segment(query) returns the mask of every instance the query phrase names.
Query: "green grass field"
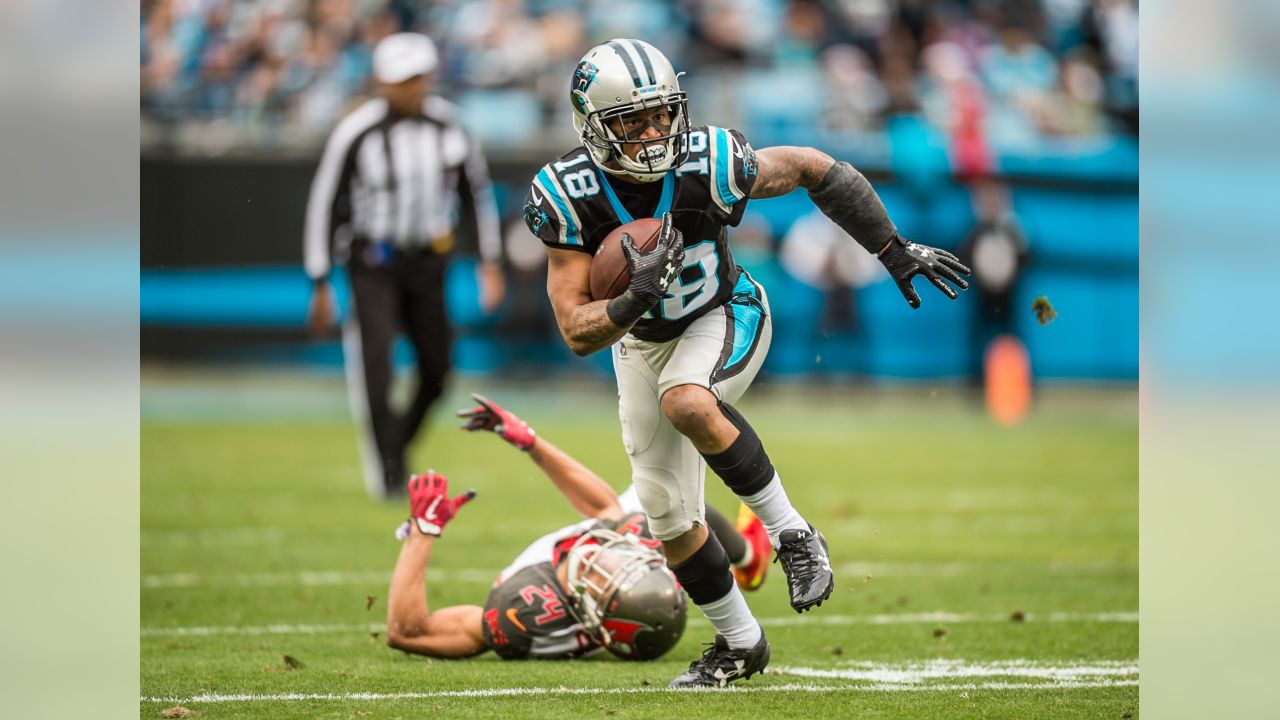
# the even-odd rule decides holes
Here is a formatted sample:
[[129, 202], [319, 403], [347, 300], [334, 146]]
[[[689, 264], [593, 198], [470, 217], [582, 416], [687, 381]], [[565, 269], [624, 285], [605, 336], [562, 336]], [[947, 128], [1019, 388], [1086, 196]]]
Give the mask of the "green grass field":
[[[1015, 430], [998, 428], [951, 390], [754, 389], [739, 406], [758, 429], [797, 506], [829, 539], [838, 584], [830, 601], [804, 617], [790, 611], [779, 572], [748, 598], [774, 645], [770, 672], [723, 691], [676, 694], [663, 689], [713, 636], [695, 609], [681, 645], [658, 663], [632, 664], [611, 660], [505, 663], [490, 654], [468, 661], [431, 661], [387, 649], [382, 637], [387, 580], [398, 549], [391, 532], [407, 514], [407, 504], [376, 504], [364, 498], [353, 427], [345, 420], [345, 392], [337, 379], [150, 373], [143, 379], [140, 717], [155, 718], [178, 704], [202, 718], [593, 717], [1129, 718], [1138, 715], [1138, 558], [1137, 401], [1133, 391], [1045, 390], [1031, 420]], [[438, 545], [429, 576], [432, 606], [482, 602], [492, 576], [534, 537], [575, 519], [572, 511], [526, 458], [491, 437], [457, 432], [447, 414], [466, 390], [482, 390], [524, 416], [541, 432], [622, 489], [628, 481], [611, 386], [497, 387], [461, 381], [417, 451], [415, 464], [447, 473], [455, 487], [480, 491]], [[732, 515], [737, 502], [711, 475], [708, 500]]]

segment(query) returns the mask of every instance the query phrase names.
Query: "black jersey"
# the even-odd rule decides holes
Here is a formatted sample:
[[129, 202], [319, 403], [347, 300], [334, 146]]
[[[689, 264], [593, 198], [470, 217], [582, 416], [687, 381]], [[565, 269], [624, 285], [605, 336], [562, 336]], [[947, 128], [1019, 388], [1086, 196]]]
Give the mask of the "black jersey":
[[676, 228], [683, 233], [685, 248], [684, 266], [677, 281], [662, 300], [639, 320], [630, 333], [641, 340], [662, 342], [678, 337], [693, 320], [728, 301], [733, 295], [739, 271], [729, 249], [725, 227], [739, 224], [756, 178], [757, 166], [754, 151], [739, 131], [703, 125], [688, 132], [688, 160], [659, 181], [642, 184], [626, 183], [597, 168], [585, 147], [579, 147], [540, 169], [532, 182], [525, 203], [525, 220], [530, 230], [548, 246], [579, 251], [594, 255], [604, 238], [618, 226], [642, 217], [658, 217], [670, 210]]
[[600, 648], [599, 642], [583, 628], [576, 615], [573, 602], [557, 578], [555, 565], [548, 561], [530, 565], [520, 569], [491, 589], [484, 606], [483, 626], [485, 643], [504, 659], [521, 659], [532, 658], [553, 659], [579, 657], [593, 653]]
[[486, 645], [504, 659], [563, 659], [589, 656], [602, 648], [598, 640], [582, 626], [577, 615], [575, 602], [559, 581], [557, 571], [569, 548], [585, 533], [598, 527], [613, 529], [622, 534], [634, 534], [656, 545], [649, 532], [644, 513], [629, 513], [617, 521], [588, 520], [561, 529], [540, 538], [523, 551], [501, 575], [490, 591], [485, 603], [482, 624]]

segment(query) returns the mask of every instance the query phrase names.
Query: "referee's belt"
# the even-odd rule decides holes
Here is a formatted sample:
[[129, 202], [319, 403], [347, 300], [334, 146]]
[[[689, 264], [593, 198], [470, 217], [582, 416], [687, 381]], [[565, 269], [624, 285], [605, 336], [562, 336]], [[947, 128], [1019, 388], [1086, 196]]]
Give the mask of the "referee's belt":
[[445, 255], [452, 250], [455, 240], [454, 233], [447, 233], [433, 239], [429, 239], [420, 245], [403, 247], [388, 239], [356, 238], [356, 244], [364, 246], [360, 249], [366, 263], [373, 266], [382, 265], [390, 262], [401, 256], [430, 255]]

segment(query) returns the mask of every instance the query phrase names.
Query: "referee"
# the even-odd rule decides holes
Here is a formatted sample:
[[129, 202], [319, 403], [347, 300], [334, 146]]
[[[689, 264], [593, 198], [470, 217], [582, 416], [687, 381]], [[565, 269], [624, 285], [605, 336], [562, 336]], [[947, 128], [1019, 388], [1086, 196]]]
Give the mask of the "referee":
[[[376, 499], [404, 493], [407, 449], [434, 401], [440, 397], [450, 366], [451, 330], [447, 319], [444, 293], [446, 261], [460, 219], [474, 220], [482, 259], [479, 276], [482, 309], [490, 314], [502, 300], [505, 289], [500, 263], [499, 219], [485, 161], [473, 140], [460, 127], [455, 106], [431, 94], [438, 55], [431, 39], [419, 34], [401, 33], [384, 38], [373, 51], [373, 70], [381, 95], [359, 107], [338, 124], [327, 143], [311, 187], [305, 222], [305, 268], [314, 284], [306, 321], [314, 335], [334, 324], [334, 301], [328, 278], [334, 261], [346, 261], [352, 292], [352, 308], [343, 327], [343, 343], [349, 393], [356, 421], [362, 426], [360, 442], [367, 490]], [[400, 331], [407, 335], [415, 350], [419, 384], [408, 407], [400, 413], [389, 404], [393, 346]]]

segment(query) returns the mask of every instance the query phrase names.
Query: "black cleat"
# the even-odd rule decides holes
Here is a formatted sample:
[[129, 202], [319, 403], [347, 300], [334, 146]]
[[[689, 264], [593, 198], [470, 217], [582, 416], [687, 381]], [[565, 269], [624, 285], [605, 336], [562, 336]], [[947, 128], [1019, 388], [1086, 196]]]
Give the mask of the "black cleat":
[[668, 687], [674, 689], [683, 689], [709, 687], [724, 687], [730, 682], [740, 679], [746, 679], [757, 673], [764, 671], [770, 659], [770, 646], [762, 631], [761, 638], [752, 649], [730, 649], [724, 637], [717, 634], [712, 645], [704, 652], [701, 658], [691, 663], [687, 671], [673, 680]]
[[825, 538], [810, 525], [808, 530], [784, 530], [779, 537], [779, 547], [774, 561], [780, 563], [788, 582], [791, 606], [798, 613], [819, 605], [830, 596], [834, 587], [834, 580], [827, 550]]

